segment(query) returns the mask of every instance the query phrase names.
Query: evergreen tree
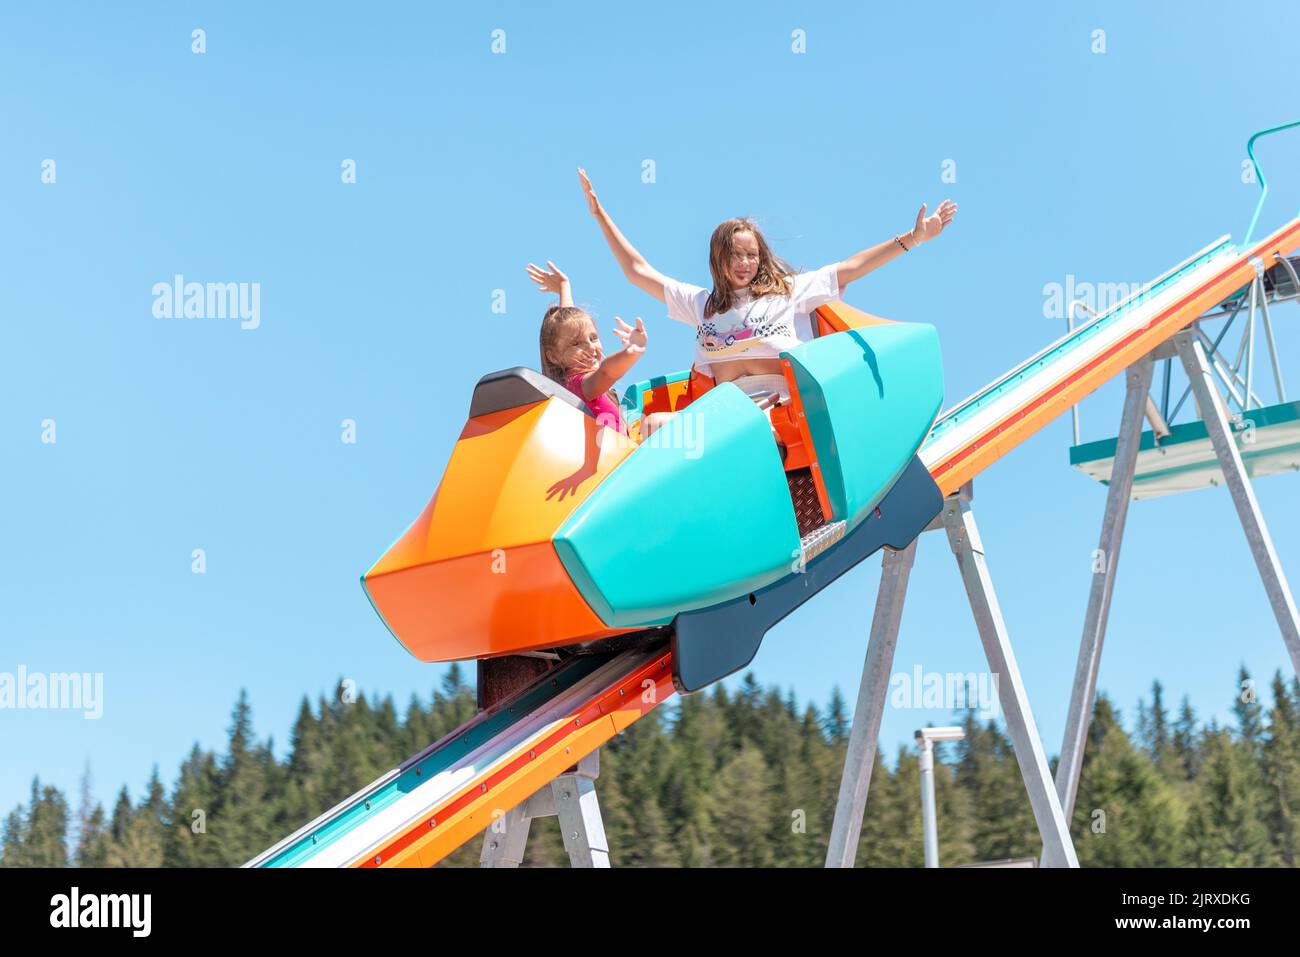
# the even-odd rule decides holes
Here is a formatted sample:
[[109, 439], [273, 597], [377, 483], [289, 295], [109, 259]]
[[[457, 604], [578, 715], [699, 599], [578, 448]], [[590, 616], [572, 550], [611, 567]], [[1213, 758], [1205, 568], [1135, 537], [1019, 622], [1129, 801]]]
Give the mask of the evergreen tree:
[[16, 808], [7, 816], [3, 832], [0, 836], [0, 866], [11, 867], [18, 867], [27, 866], [24, 857], [24, 849], [26, 828], [22, 808]]
[[597, 781], [602, 815], [608, 820], [606, 824], [612, 859], [617, 866], [677, 866], [681, 861], [672, 839], [669, 820], [664, 808], [663, 798], [669, 755], [662, 714], [653, 710], [601, 749], [601, 776]]
[[666, 809], [676, 825], [672, 840], [681, 851], [684, 865], [691, 867], [709, 866], [713, 860], [713, 834], [708, 795], [713, 791], [716, 771], [729, 752], [726, 746], [727, 732], [720, 713], [727, 707], [728, 697], [720, 684], [712, 694], [683, 695], [678, 704], [674, 726], [674, 761], [668, 772], [665, 791]]
[[[167, 866], [190, 867], [217, 866], [226, 860], [209, 832], [210, 818], [216, 808], [221, 785], [220, 774], [215, 755], [201, 750], [196, 741], [182, 767], [170, 801], [164, 844], [164, 859]], [[295, 829], [304, 821], [287, 820], [284, 814], [279, 819], [280, 828], [285, 834]]]
[[79, 791], [79, 805], [77, 815], [77, 838], [73, 856], [77, 867], [101, 867], [105, 865], [108, 837], [105, 826], [105, 816], [102, 808], [93, 796], [93, 781], [90, 763], [87, 759], [80, 782]]
[[1266, 820], [1282, 863], [1292, 868], [1300, 862], [1300, 695], [1288, 690], [1279, 670], [1272, 680], [1273, 707], [1268, 716], [1268, 734], [1263, 746], [1264, 775], [1267, 787]]
[[1163, 688], [1159, 680], [1154, 680], [1152, 687], [1152, 706], [1151, 710], [1152, 726], [1152, 734], [1149, 746], [1149, 753], [1157, 765], [1163, 764], [1170, 746], [1168, 714], [1163, 701]]
[[[937, 833], [940, 866], [945, 867], [976, 862], [972, 794], [958, 782], [956, 765], [947, 761], [950, 743], [935, 743], [935, 778]], [[918, 814], [920, 813], [918, 796]]]
[[973, 711], [967, 711], [963, 719], [964, 737], [957, 745], [957, 783], [968, 792], [971, 822], [970, 838], [977, 861], [1036, 856], [1041, 851], [1041, 843], [1020, 770], [1010, 743], [991, 719], [985, 727], [979, 724]]
[[[1086, 747], [1072, 829], [1076, 851], [1082, 866], [1133, 867], [1170, 866], [1181, 864], [1184, 854], [1183, 833], [1188, 811], [1173, 786], [1158, 773], [1151, 758], [1134, 747], [1122, 728], [1106, 697], [1099, 695]], [[1147, 739], [1149, 752], [1160, 753], [1156, 715], [1161, 709], [1158, 689], [1149, 716], [1151, 736]]]
[[846, 740], [833, 740], [823, 733], [820, 716], [814, 706], [808, 704], [800, 721], [798, 764], [807, 780], [808, 794], [803, 801], [807, 812], [806, 832], [802, 839], [807, 848], [800, 853], [799, 860], [807, 866], [822, 866], [825, 861], [836, 809], [847, 747]]
[[1237, 723], [1238, 739], [1249, 754], [1256, 755], [1262, 742], [1262, 708], [1259, 702], [1254, 682], [1243, 664], [1238, 671], [1238, 691], [1233, 706], [1233, 712]]
[[847, 706], [837, 684], [832, 689], [825, 720], [823, 727], [832, 745], [847, 741], [851, 728], [851, 722], [847, 710]]
[[779, 811], [774, 805], [771, 783], [771, 772], [760, 750], [747, 740], [733, 757], [719, 770], [709, 804], [709, 818], [712, 834], [713, 864], [724, 867], [766, 867], [776, 863], [770, 836]]
[[[400, 717], [390, 697], [344, 697], [302, 699], [285, 760], [275, 760], [273, 742], [255, 739], [247, 694], [239, 694], [224, 755], [193, 746], [168, 797], [156, 766], [137, 806], [123, 787], [108, 816], [94, 798], [87, 765], [71, 836], [67, 802], [59, 791], [34, 780], [27, 803], [10, 812], [0, 832], [0, 866], [237, 866], [409, 756], [461, 726], [475, 711], [474, 694], [456, 666], [447, 670], [427, 707], [414, 696]], [[602, 747], [598, 794], [613, 863], [620, 866], [821, 866], [824, 861], [844, 765], [850, 721], [837, 690], [823, 713], [809, 703], [801, 712], [793, 693], [763, 688], [748, 674], [732, 694], [723, 685], [648, 714]], [[1300, 834], [1300, 681], [1273, 676], [1271, 709], [1263, 710], [1242, 667], [1232, 729], [1200, 729], [1187, 698], [1170, 725], [1158, 680], [1130, 736], [1107, 697], [1099, 696], [1089, 731], [1073, 829], [1081, 863], [1093, 866], [1225, 866], [1297, 864]], [[935, 779], [941, 865], [1039, 854], [1040, 843], [1014, 753], [1002, 729], [963, 713], [965, 741], [936, 746]], [[856, 857], [860, 866], [921, 866], [924, 857], [916, 748], [902, 747], [891, 768], [877, 753]], [[532, 821], [524, 864], [567, 867], [568, 859], [555, 818]], [[482, 837], [449, 854], [443, 866], [477, 865]]]
[[[880, 816], [879, 827], [873, 827], [874, 835], [879, 844], [868, 851], [864, 864], [874, 867], [921, 867], [924, 862], [924, 846], [920, 799], [919, 760], [914, 748], [900, 745], [893, 773], [888, 776], [889, 786], [877, 791], [874, 771], [865, 814], [869, 820], [876, 815]], [[864, 837], [868, 830], [864, 823]], [[877, 810], [872, 806], [878, 800]]]
[[1177, 772], [1182, 779], [1189, 782], [1196, 778], [1200, 768], [1201, 761], [1199, 732], [1195, 713], [1188, 698], [1184, 696], [1181, 706], [1179, 716], [1174, 726], [1172, 745]]
[[[906, 828], [905, 821], [909, 811], [904, 806], [906, 795], [897, 795], [895, 780], [878, 749], [874, 758], [855, 860], [858, 867], [892, 867], [903, 866], [903, 860], [906, 856], [906, 841], [899, 838]], [[911, 812], [919, 813], [918, 805]]]
[[1228, 731], [1217, 728], [1212, 724], [1205, 734], [1203, 742], [1205, 753], [1199, 779], [1199, 786], [1187, 829], [1190, 863], [1202, 867], [1272, 866], [1278, 858], [1265, 821], [1265, 797], [1262, 776], [1249, 744], [1234, 740]]
[[59, 790], [51, 786], [46, 786], [40, 790], [39, 796], [34, 794], [29, 816], [26, 853], [30, 866], [45, 867], [68, 867], [67, 845], [68, 829], [68, 806], [65, 798]]
[[104, 849], [104, 867], [158, 867], [163, 865], [162, 825], [157, 818], [149, 812], [147, 803], [138, 809], [133, 807], [128, 790], [124, 786], [120, 792], [113, 812], [109, 838]]
[[227, 866], [238, 866], [272, 843], [279, 835], [274, 831], [272, 757], [268, 747], [258, 745], [254, 737], [251, 710], [246, 691], [242, 690], [233, 712], [226, 753], [222, 759], [212, 811], [207, 817], [208, 832], [213, 838], [215, 862]]
[[1138, 703], [1138, 716], [1133, 740], [1157, 767], [1163, 768], [1167, 761], [1172, 747], [1169, 717], [1163, 701], [1163, 685], [1157, 680], [1152, 683], [1152, 705], [1148, 708], [1142, 700]]

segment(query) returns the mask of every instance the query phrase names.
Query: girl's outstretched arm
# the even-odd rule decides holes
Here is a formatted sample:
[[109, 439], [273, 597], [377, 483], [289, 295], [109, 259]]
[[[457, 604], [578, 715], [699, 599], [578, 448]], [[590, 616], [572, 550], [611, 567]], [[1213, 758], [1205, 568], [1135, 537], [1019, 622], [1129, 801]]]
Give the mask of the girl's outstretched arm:
[[539, 287], [539, 291], [544, 293], [555, 292], [559, 294], [559, 306], [564, 307], [572, 307], [574, 303], [569, 279], [553, 262], [548, 260], [546, 264], [550, 271], [543, 270], [532, 263], [527, 264], [526, 270], [529, 276]]
[[596, 218], [607, 242], [626, 278], [635, 285], [661, 302], [665, 301], [664, 276], [653, 268], [619, 230], [598, 200], [591, 183], [584, 170], [579, 167], [578, 172], [590, 211]]
[[648, 337], [642, 321], [639, 317], [635, 320], [635, 327], [630, 326], [616, 316], [615, 321], [617, 325], [614, 331], [624, 345], [624, 349], [605, 357], [599, 366], [582, 379], [582, 386], [584, 397], [590, 399], [606, 392], [628, 371], [645, 352]]
[[841, 288], [881, 266], [914, 247], [938, 236], [951, 221], [957, 210], [957, 205], [950, 200], [945, 200], [933, 215], [926, 217], [926, 204], [922, 205], [912, 230], [862, 251], [836, 264], [838, 283]]

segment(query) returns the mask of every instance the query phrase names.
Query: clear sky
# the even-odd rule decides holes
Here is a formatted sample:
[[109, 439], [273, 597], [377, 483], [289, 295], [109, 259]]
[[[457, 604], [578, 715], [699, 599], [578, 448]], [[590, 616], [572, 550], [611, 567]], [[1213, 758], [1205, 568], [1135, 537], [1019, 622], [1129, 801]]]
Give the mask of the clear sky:
[[[34, 773], [72, 793], [87, 759], [105, 801], [125, 782], [138, 794], [156, 762], [168, 783], [193, 741], [220, 750], [238, 690], [249, 689], [257, 728], [283, 748], [299, 701], [352, 677], [362, 690], [427, 697], [446, 667], [415, 662], [388, 634], [367, 603], [357, 578], [422, 509], [439, 479], [480, 374], [535, 361], [543, 300], [523, 273], [527, 261], [557, 260], [606, 330], [616, 316], [644, 316], [652, 339], [641, 373], [685, 368], [691, 333], [621, 277], [583, 203], [573, 168], [585, 165], [618, 224], [663, 273], [706, 284], [708, 232], [728, 215], [757, 215], [779, 253], [804, 269], [829, 263], [908, 228], [921, 202], [959, 201], [952, 231], [849, 288], [849, 303], [891, 318], [940, 328], [950, 404], [1060, 335], [1062, 322], [1043, 316], [1047, 283], [1147, 281], [1228, 231], [1240, 239], [1259, 190], [1240, 178], [1247, 136], [1295, 117], [1277, 73], [1294, 60], [1300, 15], [1287, 3], [1246, 18], [1216, 3], [796, 4], [317, 4], [308, 9], [255, 3], [9, 5], [0, 17], [0, 490], [0, 670], [103, 672], [103, 718], [58, 711], [0, 711], [0, 813], [22, 800]], [[1291, 668], [1226, 492], [1210, 490], [1134, 505], [1099, 683], [1129, 716], [1156, 677], [1206, 715], [1226, 716], [1241, 661], [1262, 678]], [[1058, 421], [976, 481], [976, 509], [996, 584], [1048, 753], [1058, 752], [1105, 490], [1067, 467], [1068, 420]], [[756, 677], [823, 706], [836, 685], [853, 701], [880, 568], [873, 558], [775, 629], [753, 664]], [[895, 671], [982, 671], [982, 652], [946, 541], [922, 540]], [[192, 281], [260, 284], [260, 324], [155, 318], [153, 285], [179, 274]], [[1256, 485], [1284, 565], [1300, 578], [1295, 476], [1273, 476]], [[1299, 142], [1276, 138], [1259, 151], [1276, 184], [1261, 226], [1272, 229], [1300, 206]], [[1084, 439], [1113, 435], [1121, 390], [1113, 383], [1083, 405]], [[886, 753], [949, 712], [890, 708], [882, 732]], [[1300, 387], [1295, 305], [1277, 311], [1284, 369]], [[356, 444], [340, 441], [343, 419], [356, 421]], [[193, 29], [206, 30], [206, 53], [192, 53]], [[207, 574], [191, 573], [192, 551], [202, 548]], [[492, 30], [505, 30], [505, 53], [492, 53]], [[805, 30], [806, 53], [792, 52], [792, 31]], [[43, 421], [54, 420], [57, 443], [42, 443]], [[340, 181], [347, 159], [356, 161], [356, 184]]]

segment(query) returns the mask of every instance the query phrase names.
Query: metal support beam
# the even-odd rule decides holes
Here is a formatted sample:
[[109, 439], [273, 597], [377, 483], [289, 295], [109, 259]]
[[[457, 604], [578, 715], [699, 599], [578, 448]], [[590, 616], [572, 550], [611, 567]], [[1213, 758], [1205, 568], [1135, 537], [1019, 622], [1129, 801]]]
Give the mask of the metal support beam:
[[1268, 299], [1266, 295], [1260, 299], [1261, 314], [1277, 393], [1277, 401], [1281, 403], [1286, 402], [1286, 393], [1275, 341], [1271, 316], [1268, 305]]
[[1073, 814], [1086, 741], [1094, 704], [1101, 655], [1140, 444], [1143, 420], [1149, 401], [1148, 395], [1153, 373], [1153, 358], [1147, 355], [1126, 371], [1126, 394], [1106, 502], [1092, 582], [1066, 723], [1066, 729], [1055, 779], [1056, 789], [1063, 812], [1068, 820]]
[[608, 845], [599, 808], [595, 786], [595, 774], [585, 774], [580, 764], [577, 773], [563, 774], [553, 781], [551, 788], [565, 848], [569, 855], [571, 866], [581, 868], [606, 868], [610, 866]]
[[826, 867], [853, 867], [876, 753], [881, 722], [909, 577], [914, 561], [917, 544], [915, 540], [901, 551], [883, 549], [881, 580], [851, 728], [826, 860]]
[[522, 862], [533, 818], [558, 817], [565, 848], [573, 867], [609, 868], [609, 852], [595, 788], [595, 780], [599, 774], [599, 750], [580, 760], [574, 768], [556, 778], [519, 805], [496, 818], [486, 831], [480, 858], [481, 867], [517, 868]]
[[[1046, 851], [1047, 866], [1078, 866], [1065, 818], [1051, 783], [1050, 772], [988, 572], [971, 509], [972, 488], [969, 482], [945, 500], [943, 510], [926, 530], [945, 529], [957, 560], [992, 674], [998, 675], [999, 699]], [[826, 861], [826, 867], [853, 867], [867, 798], [906, 592], [917, 544], [914, 540], [907, 548], [897, 552], [886, 548], [882, 562], [882, 575], [849, 740]]]
[[1052, 781], [1047, 758], [1040, 739], [985, 560], [984, 551], [969, 501], [949, 500], [944, 505], [943, 518], [949, 541], [957, 561], [991, 672], [998, 677], [999, 699], [1036, 822], [1044, 843], [1043, 866], [1077, 867], [1078, 863], [1062, 808]]
[[[494, 820], [485, 833], [479, 866], [491, 868], [517, 868], [522, 864], [532, 819], [527, 810], [528, 802], [524, 802]], [[550, 789], [548, 784], [542, 791]]]
[[1152, 427], [1153, 435], [1156, 441], [1167, 437], [1172, 433], [1152, 398], [1148, 394], [1145, 400], [1145, 417]]
[[934, 772], [934, 742], [924, 737], [918, 731], [919, 767], [922, 810], [924, 853], [925, 868], [939, 868]]
[[1214, 385], [1203, 348], [1191, 332], [1185, 329], [1173, 338], [1198, 401], [1207, 430], [1221, 467], [1249, 545], [1295, 670], [1300, 674], [1300, 617], [1247, 474], [1227, 417], [1223, 401]]

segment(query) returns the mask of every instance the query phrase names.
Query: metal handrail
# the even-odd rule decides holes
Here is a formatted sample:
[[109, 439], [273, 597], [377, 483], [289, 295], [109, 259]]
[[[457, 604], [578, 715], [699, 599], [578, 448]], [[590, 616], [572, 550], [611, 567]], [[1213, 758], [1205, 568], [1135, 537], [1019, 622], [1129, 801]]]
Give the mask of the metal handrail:
[[1261, 187], [1262, 192], [1253, 214], [1243, 243], [1244, 247], [1248, 248], [1261, 211], [1268, 194], [1268, 186], [1258, 162], [1254, 154], [1254, 145], [1257, 140], [1265, 136], [1292, 128], [1300, 126], [1300, 119], [1289, 123], [1260, 131], [1252, 135], [1248, 141], [1247, 148], [1248, 157], [1253, 165], [1256, 177]]
[[1274, 256], [1289, 274], [1290, 277], [1297, 292], [1290, 297], [1274, 297], [1278, 301], [1285, 301], [1296, 298], [1300, 298], [1300, 277], [1288, 257], [1284, 256], [1280, 252], [1275, 252]]

